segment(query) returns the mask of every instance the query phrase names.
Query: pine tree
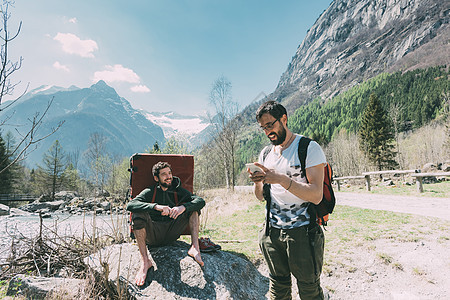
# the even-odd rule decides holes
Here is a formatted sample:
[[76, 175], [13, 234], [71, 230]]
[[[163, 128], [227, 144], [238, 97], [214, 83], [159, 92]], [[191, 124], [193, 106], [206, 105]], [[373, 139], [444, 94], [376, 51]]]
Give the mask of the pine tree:
[[382, 106], [378, 98], [375, 94], [371, 94], [367, 105], [363, 113], [359, 129], [360, 147], [362, 151], [366, 154], [368, 158], [377, 168], [380, 171], [387, 168], [394, 168], [399, 165], [394, 159], [396, 154], [393, 143], [394, 141], [394, 135], [392, 131], [393, 125], [386, 111]]
[[42, 186], [45, 191], [49, 192], [52, 200], [54, 200], [55, 194], [62, 185], [64, 181], [64, 172], [66, 168], [66, 155], [61, 145], [57, 139], [45, 154], [44, 152], [43, 162], [43, 166], [38, 166], [37, 174], [41, 174], [43, 176], [39, 180], [40, 184], [38, 185]]
[[0, 172], [0, 185], [0, 194], [7, 194], [11, 193], [12, 189], [12, 182], [11, 169], [5, 167], [9, 166], [10, 162], [10, 158], [4, 141], [0, 133]]

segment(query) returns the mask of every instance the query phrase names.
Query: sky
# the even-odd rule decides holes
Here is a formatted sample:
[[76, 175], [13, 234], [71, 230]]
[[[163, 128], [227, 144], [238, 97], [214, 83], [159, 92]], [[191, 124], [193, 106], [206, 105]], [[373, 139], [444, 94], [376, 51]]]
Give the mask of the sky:
[[185, 115], [201, 115], [213, 108], [209, 104], [209, 95], [214, 81], [223, 76], [232, 83], [232, 99], [243, 108], [264, 93], [269, 94], [274, 91], [282, 74], [311, 26], [332, 1], [328, 0], [290, 0], [280, 1], [258, 0], [178, 0], [132, 0], [128, 1], [106, 0], [18, 0], [10, 9], [9, 30], [13, 34], [22, 21], [21, 31], [15, 40], [9, 44], [9, 54], [11, 61], [23, 57], [22, 67], [10, 77], [13, 83], [19, 83], [13, 96], [17, 96], [27, 88], [29, 91], [42, 85], [89, 87], [99, 80], [103, 80], [131, 103], [134, 108], [155, 112], [173, 111]]

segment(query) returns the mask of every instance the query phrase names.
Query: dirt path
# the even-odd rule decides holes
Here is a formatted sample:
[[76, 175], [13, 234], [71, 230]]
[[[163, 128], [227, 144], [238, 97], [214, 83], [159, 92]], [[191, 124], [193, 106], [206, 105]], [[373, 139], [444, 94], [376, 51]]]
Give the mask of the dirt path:
[[441, 218], [446, 220], [450, 220], [450, 198], [424, 197], [405, 196], [389, 195], [385, 195], [365, 193], [337, 192], [336, 193], [337, 204], [377, 210], [386, 210], [395, 212], [415, 214], [424, 216]]
[[[414, 214], [429, 217], [438, 217], [444, 221], [428, 223], [427, 219], [418, 218], [414, 225], [406, 224], [399, 224], [398, 233], [393, 232], [391, 238], [380, 238], [355, 243], [350, 239], [346, 242], [348, 250], [341, 252], [331, 251], [327, 253], [328, 269], [322, 275], [323, 286], [327, 287], [330, 291], [331, 299], [368, 299], [419, 300], [444, 299], [448, 298], [448, 289], [450, 282], [448, 275], [450, 270], [450, 254], [448, 250], [450, 246], [449, 226], [450, 214], [450, 198], [440, 198], [401, 196], [360, 193], [340, 192], [336, 194], [338, 204], [377, 210], [383, 210]], [[327, 234], [330, 239], [336, 234], [331, 227]], [[409, 233], [410, 239], [401, 238], [401, 232]]]

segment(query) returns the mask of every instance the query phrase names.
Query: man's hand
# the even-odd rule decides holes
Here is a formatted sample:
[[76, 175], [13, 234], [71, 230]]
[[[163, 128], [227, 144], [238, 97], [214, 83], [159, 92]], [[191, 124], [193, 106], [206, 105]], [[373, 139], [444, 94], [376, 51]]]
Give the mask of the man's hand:
[[158, 211], [160, 211], [162, 216], [169, 216], [170, 212], [171, 212], [171, 208], [169, 206], [157, 205], [156, 204], [155, 209]]
[[[247, 172], [249, 173], [249, 178], [255, 183], [259, 183], [264, 181], [266, 173], [264, 172], [259, 172], [259, 171], [251, 173], [249, 168], [247, 168]], [[255, 163], [255, 165], [259, 167], [265, 171], [268, 168], [266, 168], [262, 165], [258, 163]]]
[[174, 219], [175, 219], [180, 215], [186, 210], [186, 207], [182, 205], [181, 206], [177, 206], [172, 208], [171, 209], [169, 216], [170, 217]]
[[273, 170], [271, 170], [262, 165], [258, 163], [254, 164], [259, 167], [264, 171], [262, 172], [257, 172], [251, 173], [248, 171], [250, 174], [249, 177], [253, 182], [257, 183], [262, 182], [262, 183], [275, 184], [281, 184], [284, 177], [286, 177], [285, 175], [281, 174], [278, 173]]

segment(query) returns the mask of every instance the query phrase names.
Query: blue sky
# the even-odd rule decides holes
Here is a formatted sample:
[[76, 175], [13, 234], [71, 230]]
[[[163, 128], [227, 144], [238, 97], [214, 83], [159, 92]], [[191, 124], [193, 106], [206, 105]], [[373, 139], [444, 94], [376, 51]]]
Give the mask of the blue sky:
[[136, 1], [88, 0], [18, 0], [11, 9], [9, 28], [12, 33], [19, 21], [23, 22], [20, 35], [10, 46], [10, 58], [17, 59], [20, 55], [24, 59], [22, 67], [12, 78], [13, 82], [22, 81], [16, 90], [16, 94], [24, 89], [29, 82], [29, 90], [44, 85], [88, 87], [100, 79], [104, 80], [131, 103], [133, 107], [158, 112], [174, 111], [183, 114], [202, 114], [209, 108], [208, 99], [213, 82], [223, 74], [232, 84], [233, 99], [243, 108], [262, 92], [268, 94], [273, 91], [299, 45], [314, 22], [332, 1], [328, 0], [300, 0], [272, 1], [264, 0], [234, 1], [196, 0], [164, 1], [142, 0]]

